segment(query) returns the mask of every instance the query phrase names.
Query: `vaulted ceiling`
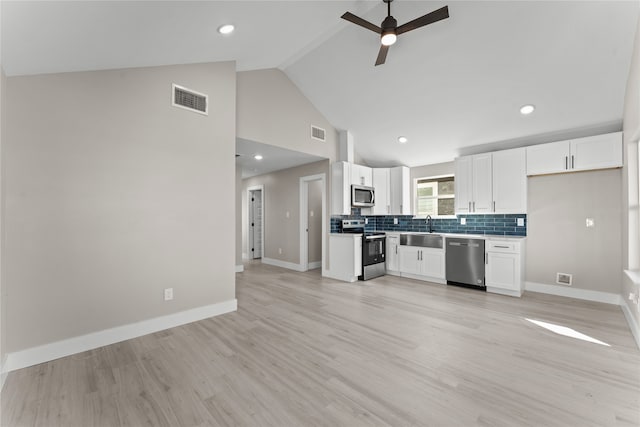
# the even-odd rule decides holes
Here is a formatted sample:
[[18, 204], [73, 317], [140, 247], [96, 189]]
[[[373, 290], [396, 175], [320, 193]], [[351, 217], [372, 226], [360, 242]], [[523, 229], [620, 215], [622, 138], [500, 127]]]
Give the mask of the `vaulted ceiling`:
[[[347, 10], [378, 25], [387, 14], [383, 1], [300, 1], [43, 1], [2, 1], [2, 64], [8, 76], [44, 73], [234, 60], [239, 70], [281, 68], [335, 127], [353, 133], [357, 155], [371, 166], [420, 165], [448, 161], [471, 147], [486, 144], [525, 144], [564, 135], [620, 130], [625, 87], [639, 12], [638, 1], [455, 1], [447, 2], [397, 0], [392, 3], [392, 13], [400, 24], [448, 4], [451, 18], [402, 35], [391, 48], [385, 65], [373, 67], [379, 46], [377, 35], [339, 18]], [[237, 27], [233, 35], [222, 36], [215, 31], [222, 24], [231, 22]], [[535, 104], [536, 112], [523, 117], [518, 110], [524, 104]], [[405, 145], [396, 143], [400, 134], [410, 139]]]

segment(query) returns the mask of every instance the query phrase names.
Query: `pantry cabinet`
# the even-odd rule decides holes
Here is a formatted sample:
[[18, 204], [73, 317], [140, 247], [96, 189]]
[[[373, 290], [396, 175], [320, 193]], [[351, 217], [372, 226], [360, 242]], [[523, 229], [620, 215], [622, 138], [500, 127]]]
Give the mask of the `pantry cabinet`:
[[527, 176], [538, 175], [622, 167], [623, 161], [622, 132], [607, 134], [537, 145], [526, 147]]

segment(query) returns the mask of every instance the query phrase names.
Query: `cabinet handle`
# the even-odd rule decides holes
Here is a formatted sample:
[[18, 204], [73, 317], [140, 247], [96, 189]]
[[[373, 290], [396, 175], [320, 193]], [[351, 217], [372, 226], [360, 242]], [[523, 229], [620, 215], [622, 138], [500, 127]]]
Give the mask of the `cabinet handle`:
[[496, 203], [497, 202], [493, 201], [493, 212], [497, 211], [496, 210]]
[[390, 205], [387, 205], [387, 212], [389, 215], [390, 211]]
[[469, 205], [468, 212], [471, 212], [471, 203], [469, 200]]
[[497, 248], [502, 248], [507, 249], [510, 247], [508, 246], [495, 245], [494, 247]]
[[565, 156], [565, 170], [568, 170], [568, 156]]
[[398, 251], [397, 244], [395, 247], [395, 253], [397, 256]]
[[488, 265], [488, 253], [485, 252], [485, 264]]
[[472, 202], [473, 206], [473, 212], [475, 212], [475, 201]]
[[571, 155], [571, 168], [573, 169], [575, 168], [574, 163], [574, 155]]

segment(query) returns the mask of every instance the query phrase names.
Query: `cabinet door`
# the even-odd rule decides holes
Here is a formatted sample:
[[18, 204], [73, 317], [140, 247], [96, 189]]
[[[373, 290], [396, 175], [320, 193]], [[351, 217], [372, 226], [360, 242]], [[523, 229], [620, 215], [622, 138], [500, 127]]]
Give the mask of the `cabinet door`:
[[519, 255], [511, 253], [503, 253], [487, 252], [487, 263], [485, 272], [486, 278], [486, 286], [504, 289], [514, 291], [520, 291], [520, 274]]
[[403, 273], [416, 274], [421, 274], [421, 262], [419, 258], [419, 248], [411, 246], [403, 246], [398, 246], [399, 264], [399, 271]]
[[571, 154], [570, 167], [574, 170], [582, 170], [599, 169], [617, 167], [622, 167], [623, 163], [623, 154], [622, 135], [619, 131], [618, 133], [608, 134], [576, 139], [571, 141]]
[[474, 213], [491, 213], [493, 209], [492, 182], [492, 153], [488, 153], [473, 156], [472, 161], [472, 209]]
[[472, 196], [472, 156], [467, 156], [465, 157], [460, 157], [455, 159], [455, 210], [456, 214], [462, 213], [463, 214], [472, 212], [471, 208]]
[[375, 205], [371, 211], [371, 215], [386, 215], [391, 212], [390, 189], [390, 173], [389, 168], [373, 168], [373, 186], [375, 189]]
[[570, 141], [562, 141], [552, 143], [537, 145], [526, 147], [526, 152], [527, 176], [563, 172], [569, 170], [570, 166], [569, 162], [570, 152]]
[[351, 175], [350, 164], [346, 162], [334, 162], [331, 167], [331, 215], [351, 215], [351, 183], [350, 179]]
[[373, 183], [372, 174], [372, 169], [366, 166], [351, 164], [351, 184], [356, 185], [360, 185], [372, 187]]
[[496, 213], [507, 213], [511, 214], [526, 213], [527, 207], [527, 187], [526, 164], [526, 148], [514, 149], [494, 152], [492, 161], [493, 179], [493, 191], [494, 207], [493, 211]]
[[430, 277], [444, 279], [445, 277], [445, 256], [444, 251], [436, 249], [425, 248], [421, 248], [421, 274]]
[[399, 236], [386, 236], [386, 269], [390, 271], [399, 271], [399, 265], [398, 261], [399, 257], [398, 251], [399, 243]]
[[409, 167], [401, 166], [403, 167], [395, 167], [390, 169], [390, 181], [391, 215], [411, 215], [410, 175]]

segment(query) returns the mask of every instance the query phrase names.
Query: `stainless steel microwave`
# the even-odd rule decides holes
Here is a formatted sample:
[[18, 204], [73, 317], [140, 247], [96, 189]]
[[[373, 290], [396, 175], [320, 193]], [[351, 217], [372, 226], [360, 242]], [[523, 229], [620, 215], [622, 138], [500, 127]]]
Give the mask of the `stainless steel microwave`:
[[375, 204], [375, 191], [373, 187], [362, 186], [358, 185], [351, 185], [351, 203], [353, 207], [373, 207]]

